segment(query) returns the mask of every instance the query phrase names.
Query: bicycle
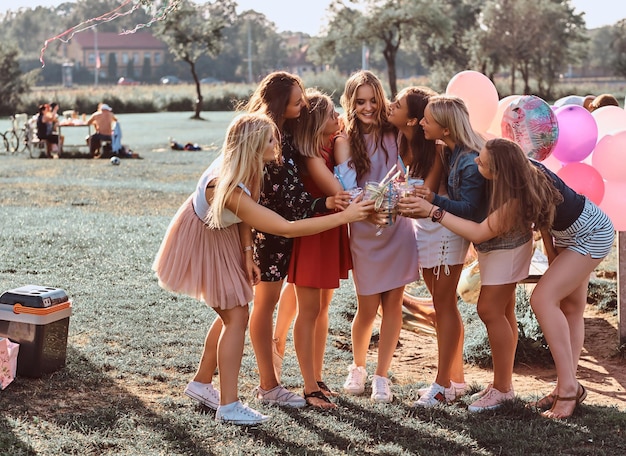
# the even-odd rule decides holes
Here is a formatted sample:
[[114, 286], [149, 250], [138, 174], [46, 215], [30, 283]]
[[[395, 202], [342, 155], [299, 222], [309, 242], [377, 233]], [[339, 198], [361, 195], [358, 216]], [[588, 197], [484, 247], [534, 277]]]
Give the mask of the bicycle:
[[0, 144], [3, 148], [3, 152], [14, 154], [21, 152], [25, 152], [27, 148], [32, 157], [27, 130], [28, 132], [28, 114], [24, 113], [11, 115], [11, 128], [3, 133], [0, 133], [2, 140]]

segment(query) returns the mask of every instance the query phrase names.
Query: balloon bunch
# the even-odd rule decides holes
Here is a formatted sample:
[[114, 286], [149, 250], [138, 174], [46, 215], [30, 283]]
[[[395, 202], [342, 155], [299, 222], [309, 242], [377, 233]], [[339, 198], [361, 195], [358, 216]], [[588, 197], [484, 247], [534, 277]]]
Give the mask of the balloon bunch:
[[465, 101], [473, 128], [487, 138], [503, 137], [516, 141], [529, 157], [542, 162], [575, 190], [599, 205], [610, 217], [617, 231], [626, 231], [626, 131], [626, 110], [616, 106], [605, 106], [591, 112], [581, 106], [569, 105], [555, 108], [537, 96], [510, 95], [498, 101], [497, 90], [491, 80], [481, 73], [474, 71], [463, 71], [454, 76], [447, 85], [446, 94], [458, 96]]

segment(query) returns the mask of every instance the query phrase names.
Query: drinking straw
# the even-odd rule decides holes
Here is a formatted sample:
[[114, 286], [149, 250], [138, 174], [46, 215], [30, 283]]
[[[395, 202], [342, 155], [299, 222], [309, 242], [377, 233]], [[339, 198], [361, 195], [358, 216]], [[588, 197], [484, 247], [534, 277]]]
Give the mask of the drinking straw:
[[381, 185], [387, 184], [386, 183], [387, 178], [391, 175], [391, 173], [395, 171], [397, 167], [397, 164], [394, 164], [393, 166], [384, 177], [381, 181]]

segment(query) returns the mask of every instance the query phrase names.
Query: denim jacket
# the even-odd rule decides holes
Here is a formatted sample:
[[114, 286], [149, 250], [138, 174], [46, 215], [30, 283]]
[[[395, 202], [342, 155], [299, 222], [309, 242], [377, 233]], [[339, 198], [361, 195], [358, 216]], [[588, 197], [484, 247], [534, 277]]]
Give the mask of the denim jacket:
[[450, 168], [447, 185], [448, 198], [435, 194], [433, 204], [457, 216], [480, 223], [486, 218], [488, 209], [488, 198], [485, 178], [480, 173], [474, 160], [479, 154], [474, 151], [463, 150], [457, 145], [452, 152], [449, 160]]

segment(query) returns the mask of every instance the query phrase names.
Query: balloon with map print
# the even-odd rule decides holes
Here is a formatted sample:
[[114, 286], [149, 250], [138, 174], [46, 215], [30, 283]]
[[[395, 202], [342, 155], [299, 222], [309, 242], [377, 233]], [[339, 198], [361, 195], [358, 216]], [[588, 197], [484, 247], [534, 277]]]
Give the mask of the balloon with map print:
[[549, 105], [541, 98], [531, 95], [524, 95], [510, 103], [504, 111], [501, 124], [502, 136], [515, 142], [521, 147], [528, 157], [540, 161], [546, 159], [552, 152], [558, 140], [559, 128], [556, 115]]

